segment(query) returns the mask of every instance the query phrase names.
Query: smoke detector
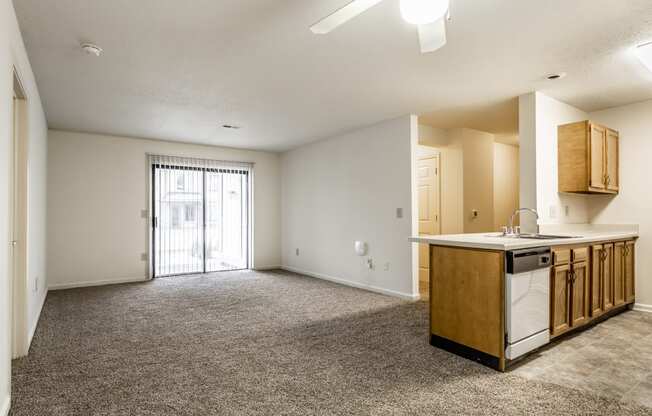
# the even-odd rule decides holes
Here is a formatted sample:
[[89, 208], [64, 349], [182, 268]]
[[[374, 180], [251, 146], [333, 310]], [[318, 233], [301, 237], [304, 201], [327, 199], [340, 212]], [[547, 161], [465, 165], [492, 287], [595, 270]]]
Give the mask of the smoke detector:
[[90, 55], [98, 57], [102, 54], [103, 50], [98, 46], [94, 44], [90, 43], [83, 43], [81, 46], [82, 51], [87, 54]]

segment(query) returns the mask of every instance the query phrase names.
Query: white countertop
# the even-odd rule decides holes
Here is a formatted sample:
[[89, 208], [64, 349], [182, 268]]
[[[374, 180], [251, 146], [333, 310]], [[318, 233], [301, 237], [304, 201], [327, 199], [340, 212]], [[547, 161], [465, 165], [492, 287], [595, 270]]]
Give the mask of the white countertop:
[[607, 230], [603, 229], [578, 229], [571, 232], [555, 232], [554, 235], [567, 236], [574, 236], [574, 238], [569, 238], [542, 240], [521, 238], [511, 238], [501, 237], [499, 233], [460, 234], [456, 235], [422, 235], [410, 238], [412, 242], [444, 246], [474, 248], [496, 250], [512, 250], [526, 248], [594, 243], [604, 241], [630, 239], [638, 237], [638, 230], [624, 228], [620, 230], [612, 229]]

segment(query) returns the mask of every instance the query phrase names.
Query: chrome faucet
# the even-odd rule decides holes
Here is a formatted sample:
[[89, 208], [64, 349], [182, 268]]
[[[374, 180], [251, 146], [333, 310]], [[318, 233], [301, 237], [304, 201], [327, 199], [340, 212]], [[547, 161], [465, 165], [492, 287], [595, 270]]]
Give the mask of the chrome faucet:
[[529, 212], [533, 213], [536, 217], [536, 233], [540, 235], [539, 218], [540, 218], [538, 213], [535, 209], [527, 208], [520, 208], [515, 210], [510, 219], [509, 225], [504, 231], [504, 235], [520, 235], [520, 227], [514, 227], [514, 221], [516, 216], [523, 212]]

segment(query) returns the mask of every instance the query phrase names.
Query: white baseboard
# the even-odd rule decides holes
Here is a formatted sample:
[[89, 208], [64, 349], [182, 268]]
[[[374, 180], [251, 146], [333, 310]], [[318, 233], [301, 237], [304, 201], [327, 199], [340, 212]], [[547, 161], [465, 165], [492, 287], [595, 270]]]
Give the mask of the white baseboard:
[[37, 328], [45, 301], [46, 300], [48, 291], [46, 290], [43, 295], [39, 303], [39, 307], [37, 315], [35, 320], [32, 324], [31, 328], [29, 330], [27, 344], [27, 351], [29, 351], [36, 329]]
[[113, 279], [94, 281], [74, 282], [58, 284], [49, 285], [48, 289], [54, 291], [67, 289], [88, 287], [101, 286], [129, 283], [140, 283], [145, 282], [151, 279], [140, 277], [134, 278]]
[[278, 265], [273, 265], [269, 266], [265, 266], [255, 267], [251, 270], [258, 271], [262, 271], [277, 270], [282, 269], [282, 266]]
[[649, 305], [636, 303], [634, 306], [634, 310], [642, 312], [651, 313], [652, 313], [652, 305]]
[[281, 266], [280, 268], [287, 271], [312, 277], [344, 285], [390, 296], [408, 300], [416, 301], [420, 299], [420, 294], [409, 294], [360, 283], [322, 274], [303, 270], [288, 266]]
[[10, 398], [9, 396], [5, 398], [4, 398], [1, 404], [0, 405], [0, 416], [8, 416], [10, 408]]

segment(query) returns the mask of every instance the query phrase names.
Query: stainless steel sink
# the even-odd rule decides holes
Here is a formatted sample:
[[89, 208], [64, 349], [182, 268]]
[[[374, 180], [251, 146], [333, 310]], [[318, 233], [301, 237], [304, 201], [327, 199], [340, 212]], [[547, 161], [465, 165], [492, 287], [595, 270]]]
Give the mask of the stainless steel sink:
[[509, 234], [505, 235], [501, 234], [488, 234], [487, 237], [510, 238], [520, 238], [528, 240], [561, 240], [571, 238], [581, 238], [580, 236], [574, 235], [563, 235], [541, 234]]
[[533, 234], [524, 233], [522, 234], [509, 234], [505, 235], [497, 234], [491, 234], [486, 237], [510, 238], [519, 239], [527, 239], [544, 240], [561, 239], [582, 238], [578, 236], [557, 235]]
[[517, 237], [515, 238], [530, 239], [546, 240], [555, 239], [561, 239], [580, 238], [577, 236], [566, 236], [554, 235], [534, 234], [520, 234], [514, 237]]

